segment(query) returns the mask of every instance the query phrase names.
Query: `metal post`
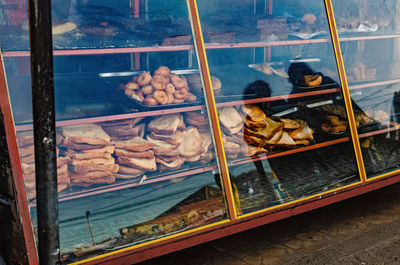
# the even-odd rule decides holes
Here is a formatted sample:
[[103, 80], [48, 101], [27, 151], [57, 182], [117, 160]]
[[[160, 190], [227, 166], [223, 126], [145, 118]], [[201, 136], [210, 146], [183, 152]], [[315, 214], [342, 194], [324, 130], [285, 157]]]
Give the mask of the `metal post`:
[[59, 264], [60, 260], [59, 239], [59, 229], [58, 208], [57, 185], [56, 146], [54, 93], [53, 66], [52, 41], [51, 0], [29, 0], [30, 43], [31, 53], [32, 98], [35, 152], [36, 180], [38, 231], [38, 247], [39, 261], [41, 265], [50, 265]]

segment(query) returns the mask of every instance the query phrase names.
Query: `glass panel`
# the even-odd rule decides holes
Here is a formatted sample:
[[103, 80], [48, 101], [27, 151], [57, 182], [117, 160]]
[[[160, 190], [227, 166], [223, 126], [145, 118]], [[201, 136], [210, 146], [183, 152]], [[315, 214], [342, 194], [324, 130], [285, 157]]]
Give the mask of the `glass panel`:
[[358, 130], [367, 177], [369, 178], [398, 169], [400, 165], [399, 152], [398, 126], [400, 109], [399, 93], [400, 89], [399, 26], [399, 2], [394, 0], [388, 1], [381, 0], [377, 1], [345, 1], [333, 0], [336, 22], [342, 30], [338, 32], [341, 38], [341, 47], [353, 104], [354, 113], [358, 126]]
[[[345, 110], [333, 48], [331, 43], [324, 1], [280, 1], [272, 6], [270, 1], [197, 1], [206, 45], [206, 49], [219, 116], [231, 179], [240, 199], [239, 213], [244, 214], [275, 205], [295, 200], [357, 182], [359, 178]], [[228, 12], [226, 6], [231, 7]]]
[[[63, 262], [73, 262], [93, 256], [217, 222], [228, 218], [205, 103], [202, 84], [196, 54], [193, 47], [186, 1], [182, 0], [170, 2], [118, 1], [66, 1], [53, 3], [54, 72], [57, 130], [58, 177], [60, 229], [60, 244]], [[36, 207], [34, 154], [32, 130], [32, 109], [28, 54], [18, 51], [7, 55], [5, 63], [23, 171], [33, 222], [36, 223]]]

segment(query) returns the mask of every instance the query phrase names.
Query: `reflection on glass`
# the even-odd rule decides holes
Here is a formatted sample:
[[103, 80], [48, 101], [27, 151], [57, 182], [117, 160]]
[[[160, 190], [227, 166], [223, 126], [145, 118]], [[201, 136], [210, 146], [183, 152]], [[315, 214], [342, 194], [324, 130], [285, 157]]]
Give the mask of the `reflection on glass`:
[[[327, 191], [359, 181], [344, 102], [341, 91], [335, 58], [329, 34], [329, 30], [323, 1], [298, 3], [298, 1], [284, 1], [271, 7], [236, 1], [234, 5], [230, 4], [238, 15], [233, 26], [232, 15], [217, 16], [223, 9], [225, 2], [201, 1], [199, 5], [199, 13], [206, 42], [206, 50], [213, 82], [213, 87], [217, 92], [215, 96], [226, 156], [228, 161], [230, 175], [240, 202], [236, 204], [240, 215]], [[227, 33], [234, 33], [232, 38], [227, 39]], [[216, 32], [222, 33], [216, 41]], [[214, 81], [218, 79], [218, 86], [214, 86]]]
[[341, 40], [341, 45], [356, 123], [358, 130], [366, 174], [369, 178], [398, 169], [400, 162], [397, 158], [399, 153], [398, 127], [399, 99], [399, 80], [400, 76], [399, 67], [399, 45], [398, 36], [393, 34], [399, 32], [399, 24], [398, 15], [399, 5], [398, 1], [342, 1], [334, 0], [333, 4], [340, 36], [349, 38]]

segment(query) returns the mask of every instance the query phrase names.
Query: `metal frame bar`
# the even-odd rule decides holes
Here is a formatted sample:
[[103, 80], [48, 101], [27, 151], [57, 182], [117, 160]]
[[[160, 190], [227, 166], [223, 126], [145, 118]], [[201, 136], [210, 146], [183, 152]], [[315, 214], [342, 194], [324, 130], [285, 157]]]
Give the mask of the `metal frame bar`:
[[34, 139], [35, 159], [36, 190], [37, 206], [38, 240], [38, 249], [39, 261], [41, 265], [59, 264], [60, 260], [59, 235], [59, 222], [57, 180], [55, 114], [54, 82], [53, 71], [52, 25], [51, 14], [51, 0], [29, 0], [30, 47], [31, 53], [32, 104], [33, 106], [33, 119]]
[[364, 182], [366, 181], [366, 175], [358, 136], [357, 127], [355, 121], [347, 79], [345, 68], [341, 51], [340, 43], [336, 26], [334, 14], [331, 0], [325, 0], [325, 4], [327, 16], [329, 24], [330, 32], [335, 55], [338, 68], [339, 75], [342, 88], [342, 93], [344, 98], [346, 109], [351, 135], [353, 145], [359, 173], [361, 181]]

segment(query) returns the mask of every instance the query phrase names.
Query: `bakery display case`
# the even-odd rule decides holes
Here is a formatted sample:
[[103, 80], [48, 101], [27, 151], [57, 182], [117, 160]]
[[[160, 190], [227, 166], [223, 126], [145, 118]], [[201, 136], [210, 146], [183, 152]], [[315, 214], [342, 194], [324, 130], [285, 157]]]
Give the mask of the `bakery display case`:
[[[344, 64], [346, 70], [348, 85], [352, 99], [356, 122], [366, 121], [365, 125], [360, 124], [358, 132], [367, 179], [397, 170], [399, 166], [398, 155], [398, 109], [399, 73], [398, 69], [399, 61], [398, 46], [399, 30], [398, 21], [399, 3], [395, 1], [377, 1], [373, 2], [361, 1], [333, 1], [333, 5], [336, 16], [336, 21], [340, 38]], [[366, 114], [368, 118], [361, 117], [362, 113]]]
[[[51, 11], [55, 106], [57, 176], [60, 259], [63, 264], [130, 264], [237, 232], [351, 197], [398, 181], [398, 118], [399, 101], [398, 4], [396, 0], [370, 3], [364, 0], [299, 2], [294, 0], [215, 1], [175, 0], [62, 1], [53, 1]], [[0, 37], [3, 80], [0, 85], [2, 100], [1, 110], [5, 117], [15, 182], [22, 193], [20, 211], [32, 221], [25, 224], [25, 240], [32, 252], [28, 263], [37, 264], [34, 240], [39, 232], [36, 167], [34, 125], [30, 63], [30, 48], [38, 44], [30, 43], [27, 2], [17, 0], [1, 5], [0, 27], [5, 31]]]

